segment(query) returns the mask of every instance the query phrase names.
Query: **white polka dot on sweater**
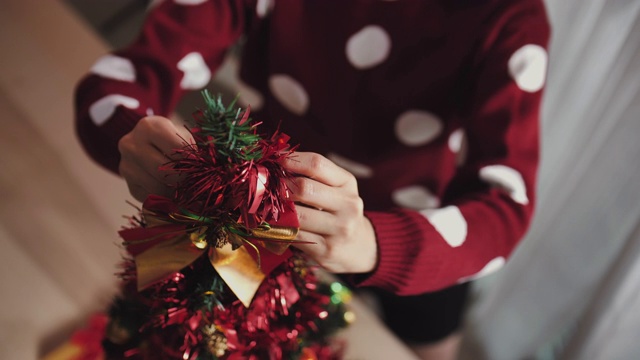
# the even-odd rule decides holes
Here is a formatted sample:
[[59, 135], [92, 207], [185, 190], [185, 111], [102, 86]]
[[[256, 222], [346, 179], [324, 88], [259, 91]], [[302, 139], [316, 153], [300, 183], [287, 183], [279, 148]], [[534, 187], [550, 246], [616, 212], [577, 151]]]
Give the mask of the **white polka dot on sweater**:
[[262, 18], [266, 17], [271, 11], [274, 5], [274, 4], [273, 0], [258, 0], [256, 6], [256, 12], [259, 17]]
[[303, 115], [307, 110], [309, 106], [309, 97], [303, 86], [289, 75], [281, 74], [274, 74], [269, 79], [269, 86], [270, 90], [276, 99], [288, 110], [292, 113], [298, 115]]
[[140, 105], [138, 100], [130, 97], [118, 94], [114, 94], [103, 97], [89, 107], [89, 114], [94, 124], [98, 126], [104, 124], [114, 113], [116, 109], [119, 105], [132, 109], [137, 109]]
[[391, 40], [389, 35], [382, 27], [375, 25], [370, 25], [365, 27], [350, 37], [346, 44], [346, 54], [347, 58], [354, 67], [358, 69], [367, 69], [378, 65], [387, 59], [391, 48]]
[[448, 146], [451, 151], [456, 155], [456, 164], [459, 166], [463, 164], [466, 160], [467, 151], [467, 147], [468, 147], [466, 134], [462, 128], [460, 128], [451, 133], [448, 140]]
[[175, 3], [182, 5], [198, 5], [206, 2], [209, 0], [174, 0]]
[[512, 199], [516, 202], [524, 205], [528, 204], [529, 200], [526, 193], [526, 187], [523, 179], [520, 173], [512, 168], [502, 165], [489, 165], [491, 166], [486, 166], [480, 169], [479, 174], [480, 179], [490, 184], [507, 192]]
[[506, 262], [505, 258], [501, 257], [497, 257], [488, 262], [479, 272], [470, 276], [464, 277], [458, 280], [458, 283], [461, 283], [477, 279], [490, 274], [498, 270], [504, 266]]
[[391, 195], [393, 202], [400, 206], [412, 209], [419, 210], [431, 209], [439, 207], [441, 201], [430, 190], [423, 186], [417, 185], [413, 185], [394, 190]]
[[509, 75], [514, 79], [518, 87], [522, 90], [528, 92], [535, 92], [541, 89], [544, 85], [546, 76], [548, 56], [544, 48], [538, 45], [528, 44], [517, 50], [510, 58], [508, 62]]
[[334, 153], [329, 153], [327, 156], [328, 159], [332, 161], [337, 165], [348, 171], [353, 174], [357, 178], [371, 178], [373, 175], [373, 169], [367, 165], [356, 162]]
[[239, 80], [237, 82], [239, 98], [238, 99], [239, 104], [244, 107], [250, 106], [254, 110], [259, 110], [263, 107], [264, 103], [264, 98], [262, 94], [258, 90]]
[[459, 152], [461, 150], [463, 138], [464, 136], [464, 132], [462, 129], [458, 129], [456, 130], [450, 134], [448, 141], [448, 146], [451, 151], [455, 153]]
[[90, 71], [95, 74], [105, 78], [129, 82], [135, 81], [136, 77], [136, 72], [133, 63], [128, 59], [119, 56], [111, 55], [105, 55], [96, 61], [96, 62], [92, 67]]
[[395, 132], [399, 141], [408, 146], [419, 146], [427, 144], [438, 136], [442, 132], [443, 126], [442, 121], [436, 116], [430, 112], [418, 110], [410, 110], [400, 115], [397, 119], [395, 125]]
[[434, 210], [432, 209], [420, 211], [421, 214], [426, 217], [436, 230], [451, 247], [456, 247], [460, 246], [465, 242], [467, 234], [467, 222], [457, 206], [448, 206], [443, 208]]
[[191, 52], [183, 57], [177, 64], [177, 68], [184, 73], [183, 77], [180, 83], [180, 87], [183, 89], [190, 90], [200, 89], [207, 85], [211, 79], [211, 72], [201, 54], [197, 52]]

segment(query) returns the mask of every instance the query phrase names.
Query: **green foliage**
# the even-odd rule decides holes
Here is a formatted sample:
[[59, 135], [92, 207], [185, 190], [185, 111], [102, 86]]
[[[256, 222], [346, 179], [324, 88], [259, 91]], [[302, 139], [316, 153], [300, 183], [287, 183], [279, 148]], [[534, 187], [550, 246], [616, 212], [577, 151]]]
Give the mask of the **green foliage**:
[[215, 148], [217, 152], [225, 157], [229, 162], [238, 163], [259, 159], [262, 155], [258, 144], [261, 138], [255, 131], [255, 125], [250, 124], [252, 119], [248, 118], [242, 123], [246, 111], [236, 106], [237, 98], [232, 101], [229, 105], [225, 107], [220, 96], [212, 97], [208, 90], [203, 90], [202, 95], [205, 101], [206, 109], [202, 111], [203, 114], [202, 123], [198, 124], [201, 130], [202, 136], [211, 138], [207, 142], [215, 144]]

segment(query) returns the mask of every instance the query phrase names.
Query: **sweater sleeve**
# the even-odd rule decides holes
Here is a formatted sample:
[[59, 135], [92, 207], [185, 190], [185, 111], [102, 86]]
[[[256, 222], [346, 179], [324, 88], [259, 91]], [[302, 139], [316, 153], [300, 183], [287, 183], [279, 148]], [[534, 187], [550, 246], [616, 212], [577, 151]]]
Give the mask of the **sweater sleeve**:
[[108, 54], [97, 60], [88, 74], [77, 84], [75, 96], [76, 131], [84, 148], [92, 158], [113, 172], [117, 172], [120, 156], [117, 147], [119, 139], [133, 129], [138, 120], [147, 115], [169, 115], [185, 91], [201, 89], [208, 84], [213, 73], [222, 63], [226, 50], [241, 36], [246, 25], [247, 14], [242, 0], [223, 0], [217, 1], [197, 0], [165, 0], [149, 11], [140, 35], [137, 40], [125, 49]]
[[371, 273], [358, 277], [356, 285], [380, 287], [401, 295], [410, 295], [433, 291], [480, 277], [501, 267], [526, 231], [534, 210], [536, 177], [539, 155], [539, 109], [546, 73], [547, 55], [546, 48], [550, 31], [544, 8], [541, 6], [503, 14], [483, 38], [477, 52], [469, 79], [471, 86], [471, 102], [458, 111], [462, 125], [458, 132], [466, 139], [466, 161], [458, 168], [443, 197], [442, 208], [419, 211], [399, 209], [389, 212], [367, 212], [366, 216], [371, 220], [377, 235], [379, 257], [376, 269]]

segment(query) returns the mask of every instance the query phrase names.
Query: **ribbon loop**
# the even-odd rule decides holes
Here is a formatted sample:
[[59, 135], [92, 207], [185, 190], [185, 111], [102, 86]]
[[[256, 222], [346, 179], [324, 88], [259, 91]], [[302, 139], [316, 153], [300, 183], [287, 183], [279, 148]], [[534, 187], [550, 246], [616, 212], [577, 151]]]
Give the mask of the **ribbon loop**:
[[[293, 226], [286, 226], [286, 223], [297, 223], [295, 213], [282, 217], [283, 225], [266, 225], [249, 230], [249, 236], [245, 238], [236, 233], [228, 232], [228, 239], [223, 246], [216, 246], [216, 239], [207, 239], [207, 226], [190, 227], [184, 224], [175, 223], [181, 219], [174, 207], [167, 206], [168, 199], [155, 196], [144, 204], [142, 214], [146, 227], [121, 230], [120, 235], [125, 241], [125, 246], [134, 258], [137, 271], [137, 289], [141, 291], [167, 278], [189, 266], [206, 252], [210, 263], [229, 287], [243, 304], [248, 307], [263, 280], [272, 270], [291, 256], [287, 249], [297, 236], [298, 228]], [[262, 255], [257, 246], [269, 251]], [[246, 245], [256, 250], [251, 255]]]

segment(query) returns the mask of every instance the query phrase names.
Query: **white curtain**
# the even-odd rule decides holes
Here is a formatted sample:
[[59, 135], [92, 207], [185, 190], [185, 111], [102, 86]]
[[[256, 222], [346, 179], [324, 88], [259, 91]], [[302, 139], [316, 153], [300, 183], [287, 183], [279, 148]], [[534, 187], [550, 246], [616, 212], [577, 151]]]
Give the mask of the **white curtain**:
[[462, 359], [524, 359], [541, 358], [576, 359], [638, 359], [640, 354], [640, 262], [640, 139], [640, 0], [546, 0], [553, 31], [550, 52], [550, 64], [542, 118], [542, 163], [539, 175], [539, 196], [537, 213], [529, 233], [504, 269], [476, 286], [477, 298], [470, 306]]

